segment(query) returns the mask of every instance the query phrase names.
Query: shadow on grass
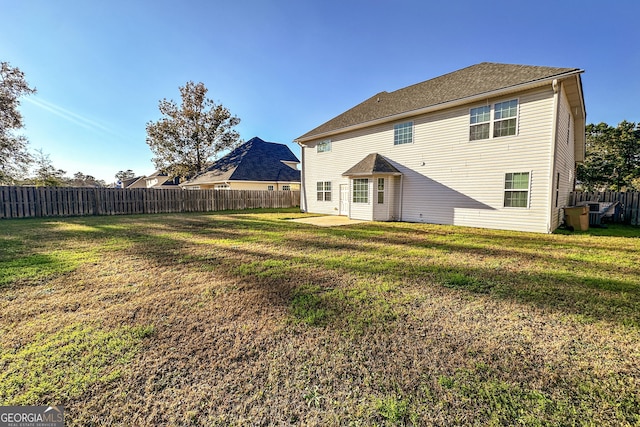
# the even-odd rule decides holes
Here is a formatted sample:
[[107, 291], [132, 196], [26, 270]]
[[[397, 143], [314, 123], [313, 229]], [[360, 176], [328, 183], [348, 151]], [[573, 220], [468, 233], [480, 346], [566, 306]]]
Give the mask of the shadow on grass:
[[[386, 283], [397, 287], [410, 286], [447, 288], [457, 292], [488, 295], [494, 298], [511, 300], [586, 318], [640, 326], [640, 271], [636, 264], [624, 266], [627, 276], [622, 279], [614, 259], [586, 264], [565, 254], [563, 250], [583, 251], [594, 250], [593, 242], [564, 241], [562, 236], [501, 232], [462, 228], [421, 225], [368, 223], [337, 228], [320, 228], [257, 215], [217, 213], [207, 215], [197, 214], [155, 215], [127, 217], [78, 218], [39, 222], [42, 227], [38, 238], [84, 240], [98, 244], [119, 241], [126, 243], [119, 253], [123, 257], [142, 257], [163, 268], [177, 266], [205, 273], [214, 271], [217, 277], [241, 281], [261, 294], [263, 303], [288, 307], [303, 323], [326, 324], [357, 318], [361, 321], [387, 321], [394, 318], [389, 292], [371, 288], [372, 284]], [[627, 228], [612, 228], [614, 236], [630, 237]], [[602, 250], [615, 252], [617, 248], [602, 244]], [[529, 263], [525, 268], [518, 268], [518, 262]]]
[[636, 238], [640, 238], [640, 226], [625, 225], [619, 224], [606, 224], [599, 227], [591, 227], [585, 231], [572, 231], [565, 229], [558, 229], [553, 233], [564, 235], [579, 235], [600, 236], [613, 237]]

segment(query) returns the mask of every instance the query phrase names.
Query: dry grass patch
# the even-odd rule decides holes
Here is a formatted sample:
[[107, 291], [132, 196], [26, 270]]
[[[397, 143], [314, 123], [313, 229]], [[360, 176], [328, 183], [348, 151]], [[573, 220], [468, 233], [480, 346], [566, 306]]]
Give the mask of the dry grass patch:
[[638, 228], [615, 228], [571, 235], [541, 235], [405, 223], [370, 223], [323, 229], [284, 220], [301, 214], [272, 212], [166, 215], [1, 221], [0, 250], [0, 404], [64, 404], [70, 425], [640, 425], [640, 334], [640, 249]]

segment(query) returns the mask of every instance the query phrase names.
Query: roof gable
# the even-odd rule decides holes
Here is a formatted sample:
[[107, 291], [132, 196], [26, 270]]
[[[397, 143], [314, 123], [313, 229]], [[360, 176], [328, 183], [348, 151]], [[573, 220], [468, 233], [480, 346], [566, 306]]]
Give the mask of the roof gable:
[[470, 97], [551, 78], [567, 74], [582, 72], [578, 69], [493, 63], [485, 62], [391, 92], [381, 92], [301, 136], [297, 140], [301, 140], [328, 133], [360, 124], [389, 117]]
[[256, 136], [238, 147], [228, 154], [215, 162], [206, 170], [184, 184], [200, 184], [224, 181], [300, 181], [300, 171], [292, 168], [282, 162], [290, 162], [299, 163], [298, 159], [286, 145], [277, 143], [265, 142]]
[[396, 168], [384, 157], [377, 153], [371, 153], [362, 160], [341, 175], [346, 176], [358, 176], [381, 175], [402, 175], [402, 173]]

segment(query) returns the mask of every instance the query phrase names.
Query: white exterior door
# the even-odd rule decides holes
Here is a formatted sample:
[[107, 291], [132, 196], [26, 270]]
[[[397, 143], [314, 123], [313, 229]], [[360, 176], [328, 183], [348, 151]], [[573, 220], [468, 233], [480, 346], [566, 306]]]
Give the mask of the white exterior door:
[[350, 195], [349, 184], [340, 184], [340, 196], [339, 211], [339, 215], [344, 215], [349, 216], [349, 197]]

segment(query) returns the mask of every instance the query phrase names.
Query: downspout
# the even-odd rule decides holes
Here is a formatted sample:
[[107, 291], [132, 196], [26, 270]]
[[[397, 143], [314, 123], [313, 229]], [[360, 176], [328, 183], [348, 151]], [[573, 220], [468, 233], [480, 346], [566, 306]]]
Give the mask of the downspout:
[[556, 78], [552, 83], [553, 93], [554, 91], [553, 115], [553, 119], [551, 139], [551, 148], [549, 168], [550, 168], [549, 175], [550, 181], [549, 179], [548, 200], [549, 204], [547, 220], [547, 233], [552, 233], [551, 227], [554, 208], [554, 196], [556, 183], [555, 182], [556, 177], [555, 176], [557, 140], [557, 128], [559, 120], [559, 107], [561, 91], [561, 85]]
[[305, 173], [304, 175], [305, 167], [305, 162], [304, 145], [297, 141], [295, 142], [300, 146], [301, 150], [301, 175], [300, 173], [301, 181], [301, 204], [300, 209], [301, 207], [301, 212], [307, 212], [307, 205], [306, 186]]
[[400, 192], [399, 215], [399, 219], [397, 220], [402, 221], [403, 219], [403, 182], [404, 174], [400, 175]]
[[387, 207], [387, 211], [386, 220], [389, 221], [390, 217], [390, 213], [391, 201], [390, 197], [388, 197], [389, 192], [386, 188], [392, 189], [391, 185], [390, 185], [394, 177], [390, 176], [388, 182], [389, 180], [389, 185], [386, 184], [386, 176], [385, 179], [385, 186], [383, 187], [383, 191], [384, 191], [383, 195], [385, 198], [386, 203]]

